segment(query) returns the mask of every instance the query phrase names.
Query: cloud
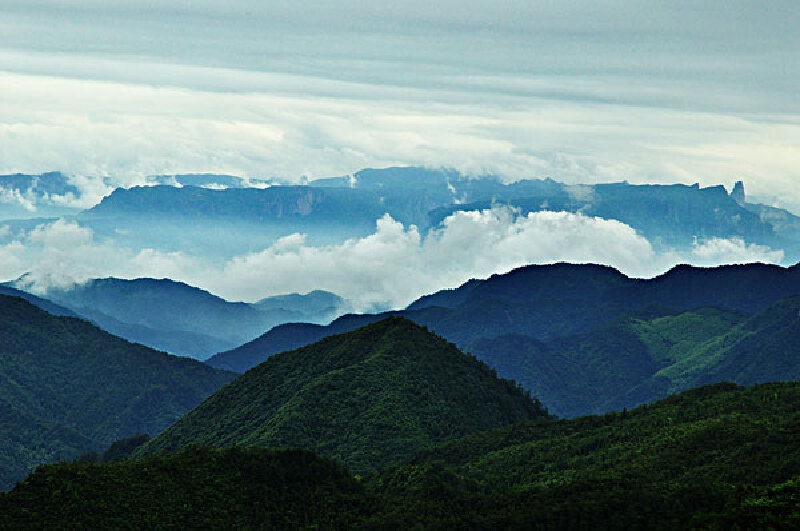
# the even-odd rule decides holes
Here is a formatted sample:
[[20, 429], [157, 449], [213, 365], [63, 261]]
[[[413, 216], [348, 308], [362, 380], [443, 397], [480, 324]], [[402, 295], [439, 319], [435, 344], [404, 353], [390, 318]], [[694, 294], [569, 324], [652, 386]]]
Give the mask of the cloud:
[[8, 279], [28, 271], [25, 281], [29, 288], [40, 293], [55, 285], [63, 286], [97, 277], [170, 277], [208, 290], [229, 299], [254, 301], [269, 295], [325, 289], [349, 299], [358, 312], [403, 307], [423, 294], [458, 286], [471, 278], [483, 278], [531, 263], [575, 262], [608, 264], [634, 277], [652, 277], [681, 262], [709, 265], [756, 261], [779, 262], [782, 252], [736, 240], [709, 240], [687, 255], [656, 253], [649, 242], [624, 223], [565, 212], [535, 212], [523, 215], [509, 208], [497, 206], [489, 210], [456, 212], [424, 238], [415, 226], [405, 226], [386, 215], [378, 220], [373, 234], [334, 245], [310, 246], [302, 234], [288, 235], [261, 251], [214, 261], [180, 252], [164, 252], [151, 249], [135, 250], [119, 247], [110, 240], [98, 241], [89, 229], [62, 220], [38, 227], [0, 249], [0, 273]]
[[358, 0], [300, 3], [269, 1], [217, 2], [5, 1], [0, 26], [4, 44], [0, 50], [0, 172], [62, 170], [80, 180], [81, 207], [96, 201], [116, 185], [141, 184], [150, 173], [209, 172], [291, 179], [346, 175], [363, 168], [400, 164], [455, 168], [468, 174], [494, 173], [510, 180], [550, 176], [572, 184], [614, 181], [719, 184], [745, 179], [750, 194], [781, 197], [783, 204], [800, 205], [795, 180], [800, 151], [800, 78], [798, 12], [793, 2], [776, 0], [768, 8], [741, 0], [657, 5], [642, 1], [552, 3], [521, 0], [369, 3]]
[[740, 238], [725, 239], [719, 238], [713, 238], [693, 247], [691, 254], [694, 264], [701, 265], [715, 265], [757, 262], [768, 263], [780, 263], [784, 257], [784, 250], [773, 250], [769, 247], [752, 243], [748, 244]]
[[25, 275], [23, 284], [25, 288], [41, 294], [51, 287], [67, 287], [85, 282], [90, 279], [114, 276], [122, 278], [153, 277], [157, 278], [168, 277], [178, 278], [183, 274], [192, 274], [195, 267], [202, 267], [202, 260], [188, 257], [178, 252], [169, 253], [147, 249], [137, 251], [117, 246], [112, 240], [98, 241], [91, 230], [75, 223], [61, 219], [51, 223], [42, 224], [27, 232], [23, 231], [17, 238], [4, 245], [0, 245], [0, 279], [12, 280]]

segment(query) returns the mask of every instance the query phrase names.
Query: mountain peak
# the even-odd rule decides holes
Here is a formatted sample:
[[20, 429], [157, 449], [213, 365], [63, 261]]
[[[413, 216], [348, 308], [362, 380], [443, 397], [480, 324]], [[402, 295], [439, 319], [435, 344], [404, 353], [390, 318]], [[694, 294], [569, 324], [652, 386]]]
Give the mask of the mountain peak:
[[342, 460], [356, 472], [374, 470], [447, 440], [480, 430], [548, 415], [543, 407], [511, 381], [499, 379], [492, 369], [419, 325], [400, 317], [390, 317], [348, 333], [329, 337], [301, 349], [279, 353], [249, 371], [188, 414], [141, 450], [145, 453], [169, 452], [192, 443], [209, 446], [241, 445], [275, 447], [305, 447]]

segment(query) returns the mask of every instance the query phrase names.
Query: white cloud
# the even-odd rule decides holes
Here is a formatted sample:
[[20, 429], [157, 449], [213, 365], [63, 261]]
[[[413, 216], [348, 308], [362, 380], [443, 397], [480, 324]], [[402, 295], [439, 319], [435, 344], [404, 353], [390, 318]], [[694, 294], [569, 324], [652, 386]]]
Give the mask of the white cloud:
[[757, 262], [768, 263], [780, 263], [784, 257], [784, 250], [773, 250], [769, 247], [752, 243], [748, 244], [740, 238], [725, 239], [721, 238], [713, 238], [695, 246], [692, 250], [691, 255], [694, 264], [711, 266], [715, 265]]
[[368, 3], [358, 0], [300, 3], [271, 1], [115, 2], [52, 0], [1, 2], [0, 49], [0, 172], [62, 170], [80, 179], [84, 207], [110, 191], [103, 181], [86, 177], [110, 177], [110, 185], [141, 183], [148, 174], [211, 172], [293, 179], [346, 175], [363, 168], [400, 164], [455, 168], [472, 175], [490, 171], [509, 179], [550, 176], [573, 184], [614, 181], [725, 184], [744, 178], [750, 194], [781, 197], [782, 204], [800, 205], [795, 173], [800, 159], [800, 61], [799, 9], [789, 0], [774, 0], [768, 9], [745, 0], [683, 2], [680, 7], [637, 0], [557, 3], [520, 0]]
[[415, 226], [407, 227], [387, 215], [377, 221], [374, 234], [335, 245], [309, 246], [304, 235], [295, 234], [282, 238], [264, 250], [214, 262], [180, 252], [165, 252], [148, 249], [136, 251], [116, 246], [113, 241], [98, 241], [90, 230], [64, 220], [38, 227], [21, 238], [0, 248], [0, 276], [10, 279], [28, 271], [27, 284], [40, 293], [52, 285], [67, 285], [97, 277], [168, 277], [201, 287], [231, 300], [254, 301], [269, 295], [325, 289], [347, 297], [358, 311], [403, 307], [423, 294], [457, 286], [472, 278], [483, 278], [531, 263], [551, 263], [559, 261], [609, 264], [632, 276], [651, 277], [683, 262], [707, 265], [756, 261], [779, 262], [783, 252], [737, 240], [709, 240], [686, 255], [656, 253], [647, 240], [623, 223], [564, 212], [538, 212], [522, 215], [504, 206], [481, 211], [457, 212], [423, 238]]

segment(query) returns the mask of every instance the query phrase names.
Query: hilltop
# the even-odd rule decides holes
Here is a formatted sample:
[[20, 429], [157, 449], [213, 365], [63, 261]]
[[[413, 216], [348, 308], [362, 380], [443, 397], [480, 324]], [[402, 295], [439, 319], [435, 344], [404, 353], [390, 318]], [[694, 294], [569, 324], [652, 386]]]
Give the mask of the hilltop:
[[140, 454], [172, 452], [190, 444], [218, 447], [241, 445], [271, 447], [304, 447], [341, 460], [355, 472], [375, 470], [407, 457], [420, 450], [473, 432], [522, 420], [546, 416], [544, 409], [510, 381], [498, 379], [493, 370], [449, 343], [406, 319], [389, 318], [349, 333], [330, 337], [304, 348], [279, 354], [249, 371], [211, 397], [141, 449]]

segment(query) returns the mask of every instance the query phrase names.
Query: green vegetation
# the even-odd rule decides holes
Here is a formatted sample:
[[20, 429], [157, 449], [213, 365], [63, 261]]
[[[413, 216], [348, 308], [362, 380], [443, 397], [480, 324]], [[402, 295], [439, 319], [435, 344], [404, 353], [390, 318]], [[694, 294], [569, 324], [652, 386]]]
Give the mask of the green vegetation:
[[[630, 279], [612, 268], [595, 265], [554, 264], [541, 266], [529, 266], [483, 280], [473, 280], [454, 290], [446, 290], [421, 298], [402, 312], [393, 312], [428, 328], [490, 365], [501, 377], [516, 380], [558, 416], [572, 417], [635, 407], [699, 385], [727, 381], [743, 384], [800, 379], [800, 360], [796, 355], [800, 333], [800, 265], [790, 268], [758, 264], [701, 269], [682, 265], [653, 280]], [[212, 357], [210, 365], [242, 371], [278, 352], [299, 347], [337, 333], [349, 331], [386, 317], [382, 315], [345, 315], [326, 327], [299, 323], [277, 327], [248, 344]]]
[[273, 447], [304, 447], [341, 460], [354, 471], [361, 473], [382, 468], [422, 450], [466, 434], [528, 419], [546, 416], [544, 408], [512, 382], [496, 378], [494, 371], [449, 343], [407, 320], [395, 316], [350, 333], [330, 337], [305, 348], [276, 355], [223, 388], [137, 452], [140, 455], [175, 451], [190, 444], [219, 447], [239, 445]]
[[600, 328], [576, 335], [543, 341], [521, 335], [511, 335], [476, 341], [467, 348], [496, 369], [501, 377], [513, 377], [540, 399], [553, 413], [571, 418], [586, 413], [599, 413], [631, 407], [663, 398], [678, 392], [705, 384], [728, 381], [744, 385], [800, 378], [800, 313], [800, 297], [789, 297], [752, 316], [740, 312], [715, 308], [702, 308], [685, 312], [652, 306], [625, 315]]
[[402, 464], [385, 468], [359, 480], [334, 463], [305, 451], [240, 448], [221, 450], [189, 448], [175, 454], [109, 464], [69, 463], [43, 466], [8, 494], [0, 495], [0, 528], [137, 528], [454, 529], [800, 529], [800, 382], [743, 388], [729, 383], [699, 388], [635, 410], [569, 420], [542, 418], [475, 433], [413, 456]]
[[274, 451], [253, 448], [217, 450], [191, 448], [173, 456], [106, 464], [66, 463], [41, 467], [9, 494], [0, 495], [0, 528], [5, 529], [288, 529], [327, 529], [346, 528], [342, 523], [360, 514], [364, 501], [358, 484], [340, 465], [304, 450]]
[[0, 489], [8, 489], [38, 464], [73, 457], [90, 450], [102, 450], [117, 439], [139, 433], [157, 434], [233, 377], [232, 373], [216, 370], [192, 360], [174, 357], [116, 338], [79, 319], [54, 316], [19, 298], [0, 296], [0, 423]]

